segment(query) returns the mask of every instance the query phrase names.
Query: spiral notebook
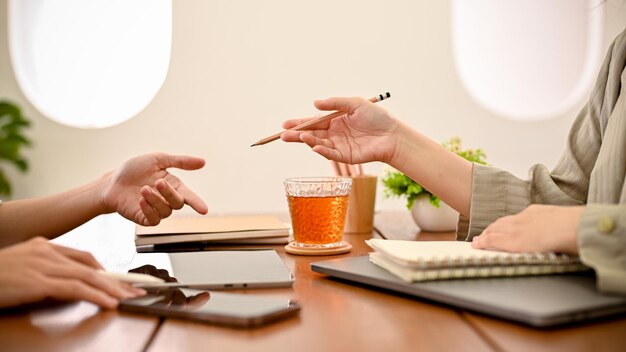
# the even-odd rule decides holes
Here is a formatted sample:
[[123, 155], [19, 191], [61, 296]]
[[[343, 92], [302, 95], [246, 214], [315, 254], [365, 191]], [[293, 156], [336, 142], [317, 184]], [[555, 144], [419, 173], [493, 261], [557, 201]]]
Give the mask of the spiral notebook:
[[591, 269], [581, 263], [578, 257], [552, 253], [515, 253], [476, 249], [472, 248], [470, 242], [450, 241], [409, 241], [372, 239], [365, 242], [376, 252], [370, 253], [369, 258], [372, 263], [384, 269], [408, 283], [425, 281], [472, 278], [543, 275], [586, 271]]

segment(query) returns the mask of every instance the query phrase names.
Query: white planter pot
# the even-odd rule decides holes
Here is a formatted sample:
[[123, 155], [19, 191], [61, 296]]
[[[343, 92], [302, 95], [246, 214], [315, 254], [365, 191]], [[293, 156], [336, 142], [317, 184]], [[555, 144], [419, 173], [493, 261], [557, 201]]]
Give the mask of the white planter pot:
[[454, 231], [457, 223], [459, 214], [448, 205], [441, 201], [439, 209], [430, 203], [428, 195], [421, 195], [423, 196], [418, 196], [411, 210], [411, 214], [415, 222], [420, 228], [423, 231], [433, 232]]

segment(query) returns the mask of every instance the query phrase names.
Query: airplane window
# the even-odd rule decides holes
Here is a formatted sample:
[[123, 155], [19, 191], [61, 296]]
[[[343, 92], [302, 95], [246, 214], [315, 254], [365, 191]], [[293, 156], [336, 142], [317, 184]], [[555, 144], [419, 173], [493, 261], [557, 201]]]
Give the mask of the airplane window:
[[588, 95], [602, 60], [603, 50], [604, 2], [595, 0], [555, 0], [546, 2], [542, 0], [452, 0], [452, 42], [455, 65], [460, 79], [471, 96], [483, 107], [503, 117], [515, 120], [539, 120], [553, 117], [581, 104]]
[[170, 60], [172, 28], [172, 0], [89, 0], [8, 0], [8, 31], [10, 56], [17, 81], [24, 94], [40, 112], [54, 121], [71, 126], [85, 128], [99, 128], [115, 125], [127, 120], [145, 108], [155, 96], [165, 80]]

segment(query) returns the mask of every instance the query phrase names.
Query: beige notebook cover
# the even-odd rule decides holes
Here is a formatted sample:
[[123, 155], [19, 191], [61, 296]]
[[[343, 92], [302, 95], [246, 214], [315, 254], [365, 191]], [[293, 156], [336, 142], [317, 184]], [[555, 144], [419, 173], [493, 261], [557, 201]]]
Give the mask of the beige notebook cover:
[[515, 253], [477, 249], [472, 248], [470, 242], [450, 241], [407, 241], [372, 239], [365, 242], [376, 251], [369, 255], [370, 261], [407, 282], [412, 282], [464, 278], [535, 275], [539, 275], [583, 271], [590, 269], [581, 263], [578, 257], [551, 253]]
[[481, 266], [527, 264], [566, 264], [579, 262], [579, 257], [552, 253], [516, 253], [472, 248], [470, 242], [456, 241], [413, 241], [370, 239], [365, 242], [378, 253], [398, 265], [410, 268], [429, 268], [463, 266]]
[[272, 216], [254, 216], [238, 215], [236, 216], [219, 216], [174, 217], [165, 219], [158, 225], [153, 227], [136, 226], [136, 232], [135, 245], [142, 245], [175, 243], [190, 242], [217, 241], [225, 243], [231, 240], [239, 240], [283, 237], [286, 239], [289, 235], [289, 226], [276, 217]]

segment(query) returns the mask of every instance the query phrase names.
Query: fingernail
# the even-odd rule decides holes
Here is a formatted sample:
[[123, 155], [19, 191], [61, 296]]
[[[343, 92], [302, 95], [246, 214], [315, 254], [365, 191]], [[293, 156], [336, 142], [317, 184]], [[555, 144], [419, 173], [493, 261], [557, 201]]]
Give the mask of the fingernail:
[[114, 309], [118, 306], [119, 302], [117, 299], [110, 297], [106, 297], [105, 300], [105, 308], [110, 309]]
[[139, 288], [133, 287], [133, 293], [135, 293], [136, 297], [139, 296], [143, 296], [147, 294], [147, 291], [141, 288]]
[[134, 298], [138, 296], [132, 291], [126, 291], [121, 295], [120, 300], [125, 300]]
[[155, 183], [155, 187], [160, 190], [164, 189], [165, 187], [165, 181], [162, 179], [158, 179]]
[[152, 192], [150, 187], [147, 186], [143, 186], [145, 187], [142, 187], [141, 191], [141, 195], [145, 196], [143, 197], [150, 195]]

